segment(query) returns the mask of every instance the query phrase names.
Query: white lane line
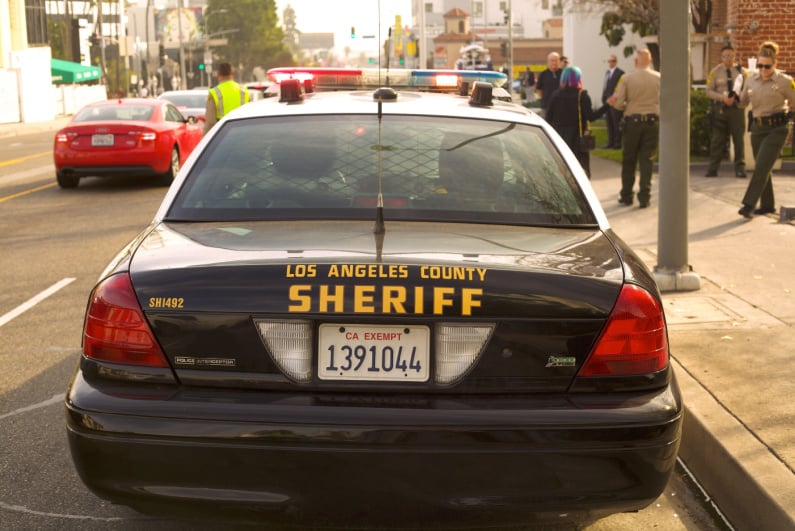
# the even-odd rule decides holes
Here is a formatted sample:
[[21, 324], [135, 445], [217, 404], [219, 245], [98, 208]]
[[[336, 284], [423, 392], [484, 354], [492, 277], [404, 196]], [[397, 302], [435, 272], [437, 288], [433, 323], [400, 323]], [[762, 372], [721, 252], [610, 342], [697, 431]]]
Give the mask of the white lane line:
[[15, 512], [23, 513], [32, 515], [50, 517], [71, 519], [99, 521], [106, 522], [115, 522], [124, 520], [120, 517], [99, 517], [83, 515], [75, 515], [43, 512], [30, 509], [23, 506], [7, 504], [1, 501], [0, 502], [0, 509]]
[[0, 317], [0, 326], [4, 325], [10, 321], [69, 284], [75, 280], [75, 278], [65, 278], [43, 291], [9, 312]]
[[13, 416], [55, 404], [63, 403], [65, 396], [65, 392], [60, 394], [54, 395], [49, 399], [32, 405], [26, 406], [4, 414], [0, 415], [0, 420]]

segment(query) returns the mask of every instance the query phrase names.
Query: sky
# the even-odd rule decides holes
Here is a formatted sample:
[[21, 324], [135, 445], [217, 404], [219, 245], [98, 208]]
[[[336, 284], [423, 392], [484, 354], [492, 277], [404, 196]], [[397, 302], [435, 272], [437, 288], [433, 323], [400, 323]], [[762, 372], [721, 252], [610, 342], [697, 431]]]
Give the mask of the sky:
[[[277, 12], [281, 20], [282, 12], [289, 4], [295, 12], [297, 28], [303, 33], [330, 32], [335, 33], [335, 49], [342, 51], [347, 45], [353, 50], [375, 50], [379, 48], [379, 43], [387, 38], [389, 26], [393, 25], [397, 14], [401, 16], [403, 25], [411, 25], [411, 0], [327, 0], [323, 1], [313, 0], [276, 0]], [[378, 23], [379, 3], [381, 19], [381, 38], [379, 42], [379, 27]], [[350, 39], [350, 27], [355, 26], [356, 39]], [[363, 38], [370, 34], [374, 38]]]

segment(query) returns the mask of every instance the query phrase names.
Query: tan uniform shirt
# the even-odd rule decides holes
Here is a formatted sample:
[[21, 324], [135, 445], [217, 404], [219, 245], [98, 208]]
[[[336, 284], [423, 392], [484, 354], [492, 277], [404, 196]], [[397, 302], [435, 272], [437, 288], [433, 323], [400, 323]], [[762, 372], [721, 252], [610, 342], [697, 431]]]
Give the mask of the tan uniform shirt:
[[624, 111], [626, 117], [637, 114], [653, 114], [659, 116], [660, 110], [659, 102], [660, 90], [660, 73], [648, 67], [624, 74], [618, 82], [615, 93], [616, 101], [614, 108]]
[[731, 79], [727, 74], [727, 67], [721, 63], [710, 71], [707, 78], [706, 85], [706, 95], [712, 100], [723, 104], [723, 97], [729, 95], [729, 85], [733, 88], [735, 79], [739, 75], [747, 76], [740, 66], [734, 65], [728, 69], [731, 73]]
[[754, 73], [748, 77], [741, 95], [741, 103], [746, 104], [751, 103], [753, 114], [755, 118], [768, 116], [778, 113], [786, 112], [795, 107], [795, 79], [778, 70], [767, 80], [763, 80], [759, 73]]

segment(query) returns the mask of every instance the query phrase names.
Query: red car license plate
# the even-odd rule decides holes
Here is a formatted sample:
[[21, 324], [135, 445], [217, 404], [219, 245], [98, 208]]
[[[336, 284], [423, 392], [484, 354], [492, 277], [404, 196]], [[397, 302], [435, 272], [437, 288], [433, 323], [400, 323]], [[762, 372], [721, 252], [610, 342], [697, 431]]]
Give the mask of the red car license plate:
[[92, 146], [110, 146], [114, 145], [114, 134], [93, 134], [92, 137]]
[[321, 380], [407, 381], [423, 382], [428, 380], [429, 370], [430, 332], [427, 326], [323, 324], [319, 328], [318, 357], [318, 375]]

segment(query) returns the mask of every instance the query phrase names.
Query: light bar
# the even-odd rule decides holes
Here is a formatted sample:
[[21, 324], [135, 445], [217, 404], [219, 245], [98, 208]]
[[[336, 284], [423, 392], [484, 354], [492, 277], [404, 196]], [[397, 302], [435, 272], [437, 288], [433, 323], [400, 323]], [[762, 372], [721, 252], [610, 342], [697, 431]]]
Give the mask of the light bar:
[[472, 87], [477, 82], [487, 83], [493, 87], [501, 87], [507, 80], [507, 75], [501, 72], [464, 70], [402, 69], [389, 70], [374, 68], [361, 69], [353, 68], [341, 68], [281, 67], [268, 70], [268, 77], [276, 83], [289, 79], [298, 79], [303, 83], [310, 79], [316, 90], [371, 89], [387, 86], [397, 89], [428, 91], [455, 92], [463, 81]]

